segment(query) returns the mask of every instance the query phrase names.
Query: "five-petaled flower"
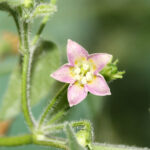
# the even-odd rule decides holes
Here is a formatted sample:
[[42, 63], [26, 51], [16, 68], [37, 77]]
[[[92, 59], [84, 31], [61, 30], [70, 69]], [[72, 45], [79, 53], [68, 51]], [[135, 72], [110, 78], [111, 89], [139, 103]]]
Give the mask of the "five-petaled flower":
[[57, 70], [50, 76], [53, 77], [53, 78], [62, 82], [70, 83], [69, 87], [68, 88], [68, 94], [67, 94], [70, 107], [79, 103], [86, 98], [88, 92], [89, 92], [95, 95], [103, 96], [107, 95], [111, 95], [110, 89], [109, 88], [103, 76], [99, 73], [107, 64], [107, 63], [111, 61], [112, 57], [112, 55], [104, 53], [97, 53], [91, 54], [89, 55], [87, 51], [80, 45], [74, 41], [68, 40], [67, 49], [67, 55], [69, 63], [64, 65]]

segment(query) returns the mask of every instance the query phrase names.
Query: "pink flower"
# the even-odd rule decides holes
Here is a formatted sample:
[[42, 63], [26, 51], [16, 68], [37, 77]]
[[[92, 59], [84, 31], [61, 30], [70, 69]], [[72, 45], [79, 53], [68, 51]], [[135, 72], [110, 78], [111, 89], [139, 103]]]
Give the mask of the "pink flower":
[[99, 53], [91, 54], [89, 55], [87, 51], [84, 48], [74, 41], [68, 40], [67, 49], [67, 55], [69, 63], [64, 65], [57, 70], [50, 76], [53, 77], [53, 78], [62, 82], [70, 83], [69, 87], [68, 88], [68, 99], [70, 107], [79, 103], [85, 99], [87, 95], [88, 91], [89, 92], [95, 95], [103, 96], [107, 95], [111, 95], [110, 89], [109, 88], [103, 76], [99, 73], [112, 58], [112, 55], [111, 55], [104, 53]]

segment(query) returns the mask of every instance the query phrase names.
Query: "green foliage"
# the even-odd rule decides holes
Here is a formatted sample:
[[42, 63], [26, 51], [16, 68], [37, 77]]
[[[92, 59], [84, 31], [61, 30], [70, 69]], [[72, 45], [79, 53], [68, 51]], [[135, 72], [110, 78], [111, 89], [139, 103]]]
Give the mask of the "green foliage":
[[53, 80], [50, 76], [50, 74], [53, 72], [58, 68], [60, 64], [60, 60], [59, 53], [57, 46], [51, 42], [47, 41], [42, 41], [42, 42], [38, 48], [35, 54], [35, 58], [33, 61], [33, 66], [31, 82], [31, 88], [32, 86], [31, 93], [31, 103], [33, 104], [37, 103], [38, 100], [46, 96], [49, 92], [54, 82], [54, 78]]
[[39, 4], [35, 9], [32, 14], [33, 19], [34, 17], [47, 16], [54, 14], [57, 10], [56, 6], [52, 4], [46, 3], [42, 3], [44, 4]]
[[68, 140], [69, 149], [72, 150], [85, 150], [85, 148], [84, 148], [79, 144], [75, 134], [73, 130], [69, 124], [66, 124], [66, 132]]
[[[50, 73], [51, 73], [58, 68], [60, 59], [59, 58], [59, 53], [57, 47], [52, 43], [47, 41], [43, 41], [38, 48], [35, 53], [35, 58], [33, 62], [32, 74], [31, 81], [31, 103], [32, 105], [37, 104], [40, 100], [48, 95], [50, 90], [50, 87], [53, 85], [54, 81], [53, 79], [49, 77]], [[0, 109], [0, 119], [2, 120], [11, 119], [15, 117], [20, 111], [21, 95], [21, 66], [19, 65], [17, 65], [11, 76], [8, 89], [4, 97], [3, 102]]]
[[2, 61], [0, 61], [0, 76], [4, 75], [5, 74], [11, 73], [14, 69], [14, 68], [16, 65], [17, 61], [16, 57], [12, 56], [8, 57], [6, 59], [2, 59]]
[[103, 68], [100, 73], [103, 75], [107, 82], [108, 81], [109, 82], [114, 80], [123, 78], [123, 74], [125, 74], [125, 71], [118, 71], [118, 67], [117, 66], [118, 60], [117, 60], [113, 62], [112, 63], [112, 59], [111, 62], [106, 65], [107, 66]]
[[17, 66], [13, 72], [10, 79], [9, 86], [4, 96], [0, 110], [0, 119], [3, 120], [11, 119], [18, 114], [19, 111], [20, 113], [20, 108], [21, 98], [20, 100], [21, 92], [20, 88], [21, 86], [21, 78], [20, 65], [19, 67]]

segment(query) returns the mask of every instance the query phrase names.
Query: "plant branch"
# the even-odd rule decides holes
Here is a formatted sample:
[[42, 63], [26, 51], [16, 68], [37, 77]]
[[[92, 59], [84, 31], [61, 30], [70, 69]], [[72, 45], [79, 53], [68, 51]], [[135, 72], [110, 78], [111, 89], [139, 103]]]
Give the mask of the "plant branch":
[[28, 134], [27, 135], [19, 136], [5, 137], [0, 137], [0, 146], [19, 146], [29, 144], [33, 143], [32, 142], [32, 135]]
[[[70, 125], [73, 127], [77, 127], [82, 126], [90, 133], [92, 133], [92, 131], [91, 125], [89, 121], [84, 120], [82, 121], [71, 122]], [[63, 130], [65, 128], [66, 122], [65, 123], [53, 125], [54, 126], [46, 126], [43, 128], [45, 132], [52, 131], [52, 132], [58, 130]], [[92, 134], [91, 135], [90, 139], [91, 137], [92, 139]]]
[[48, 125], [52, 124], [61, 118], [65, 113], [65, 108], [61, 110], [57, 113], [55, 113], [57, 114], [53, 116], [46, 124]]
[[31, 130], [32, 128], [33, 130], [34, 124], [34, 118], [32, 116], [30, 105], [29, 94], [28, 89], [29, 91], [29, 85], [28, 85], [30, 81], [29, 77], [30, 79], [31, 65], [30, 67], [31, 63], [30, 60], [31, 58], [29, 54], [29, 49], [28, 34], [29, 34], [28, 31], [28, 25], [25, 21], [23, 24], [24, 30], [24, 51], [25, 51], [23, 63], [22, 78], [22, 108], [24, 115], [25, 118], [27, 123]]
[[[38, 30], [32, 42], [32, 45], [36, 45], [36, 43], [37, 43], [39, 39], [41, 34], [43, 31], [45, 27], [47, 22], [48, 22], [50, 16], [48, 15], [44, 17]], [[54, 5], [55, 5], [57, 0], [51, 0], [50, 3]]]
[[38, 31], [37, 32], [32, 42], [32, 45], [36, 45], [36, 44], [38, 41], [40, 37], [40, 36], [44, 29], [49, 18], [49, 16], [45, 16], [41, 23], [41, 24]]
[[63, 92], [67, 89], [68, 85], [69, 84], [65, 84], [56, 95], [51, 101], [50, 103], [45, 110], [40, 119], [39, 123], [39, 127], [42, 125], [46, 118], [48, 113], [52, 108], [55, 103], [56, 103], [57, 99], [61, 94]]
[[47, 140], [43, 139], [45, 140], [40, 140], [34, 139], [33, 142], [34, 144], [46, 146], [50, 146], [63, 149], [66, 150], [68, 150], [68, 146], [67, 148], [66, 143], [67, 142], [55, 140], [50, 138], [47, 138]]

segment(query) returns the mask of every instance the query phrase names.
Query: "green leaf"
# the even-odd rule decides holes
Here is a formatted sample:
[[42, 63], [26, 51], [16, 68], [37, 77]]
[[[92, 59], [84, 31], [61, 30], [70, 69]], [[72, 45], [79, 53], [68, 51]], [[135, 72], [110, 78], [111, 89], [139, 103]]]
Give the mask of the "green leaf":
[[49, 93], [49, 92], [54, 82], [54, 79], [50, 77], [50, 74], [56, 70], [60, 65], [60, 60], [58, 48], [52, 43], [48, 41], [43, 41], [39, 47], [38, 48], [35, 54], [36, 55], [34, 60], [33, 63], [32, 77], [31, 86], [31, 94], [32, 104], [38, 103], [37, 102], [38, 100], [42, 98], [50, 94]]
[[85, 150], [85, 148], [84, 148], [78, 143], [77, 139], [73, 130], [69, 124], [66, 124], [66, 133], [68, 140], [69, 149], [72, 150]]
[[0, 76], [10, 73], [11, 73], [16, 65], [17, 61], [16, 57], [12, 56], [10, 56], [6, 58], [1, 61], [0, 62]]
[[51, 4], [47, 3], [49, 4], [44, 3], [46, 4], [39, 4], [35, 9], [32, 14], [32, 17], [31, 18], [43, 16], [49, 16], [54, 14], [57, 10], [57, 9], [56, 5]]
[[131, 147], [120, 145], [116, 145], [102, 144], [93, 144], [92, 148], [94, 149], [92, 150], [150, 150], [150, 149], [146, 148], [143, 148]]
[[19, 113], [21, 108], [20, 104], [21, 98], [20, 99], [21, 91], [21, 75], [20, 68], [18, 65], [13, 72], [11, 76], [8, 89], [5, 94], [3, 99], [2, 104], [0, 108], [0, 120], [4, 120], [11, 119], [18, 114], [18, 111]]
[[[42, 41], [40, 45], [36, 51], [35, 56], [33, 62], [32, 72], [31, 81], [31, 104], [33, 105], [37, 104], [40, 100], [46, 97], [49, 93], [54, 81], [49, 75], [56, 70], [59, 66], [60, 59], [59, 58], [59, 53], [57, 47], [52, 43], [48, 41]], [[3, 120], [11, 119], [15, 117], [21, 110], [20, 104], [21, 102], [21, 66], [17, 65], [14, 71], [11, 76], [8, 89], [4, 97], [3, 102], [0, 108], [0, 119]]]

